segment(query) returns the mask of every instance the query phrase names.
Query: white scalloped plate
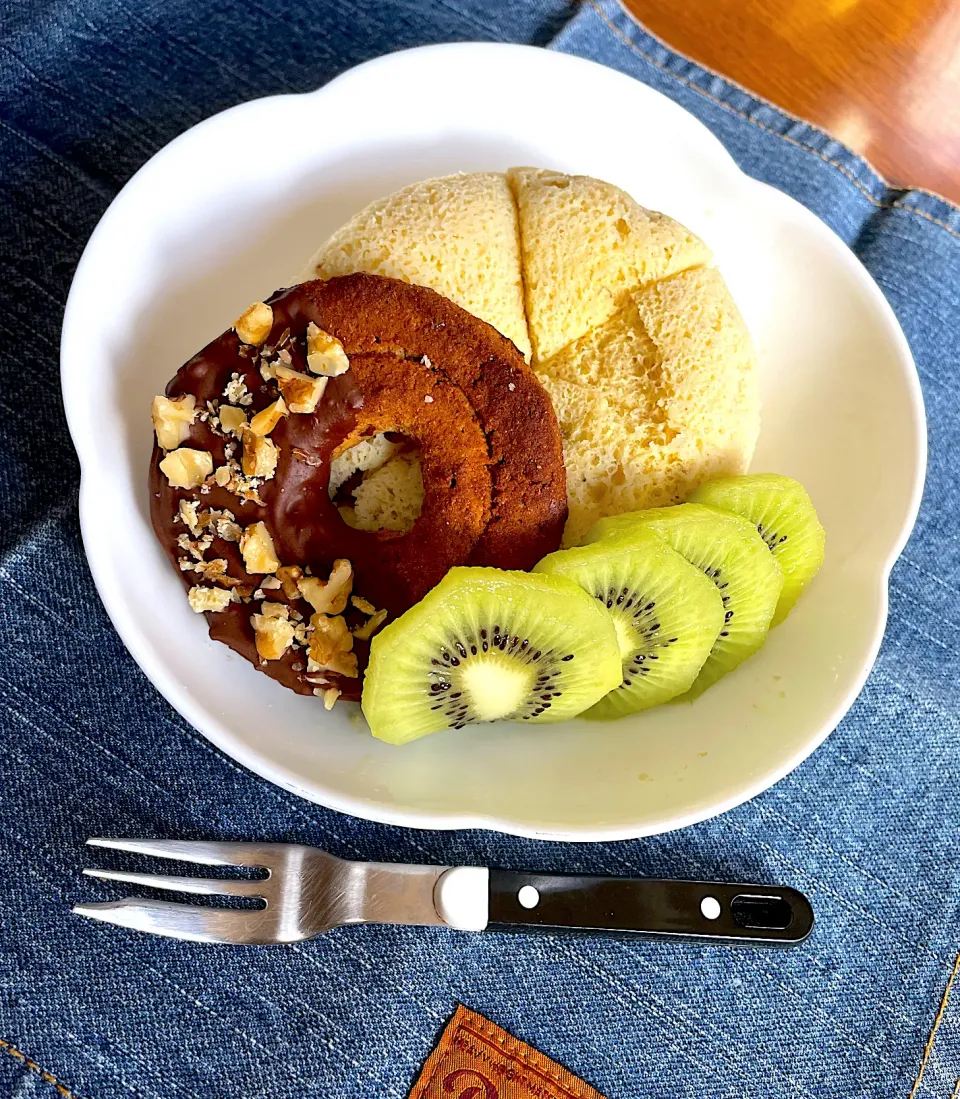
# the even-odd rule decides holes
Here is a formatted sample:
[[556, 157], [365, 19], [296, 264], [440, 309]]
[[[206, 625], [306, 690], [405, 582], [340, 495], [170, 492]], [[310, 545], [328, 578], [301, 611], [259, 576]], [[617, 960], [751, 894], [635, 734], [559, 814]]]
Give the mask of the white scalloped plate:
[[[603, 840], [653, 834], [712, 817], [770, 787], [819, 745], [847, 711], [873, 664], [886, 623], [888, 574], [914, 523], [925, 473], [925, 422], [918, 379], [905, 338], [875, 283], [839, 239], [797, 202], [743, 174], [709, 130], [673, 102], [622, 74], [574, 57], [521, 46], [458, 44], [397, 53], [360, 66], [314, 93], [253, 101], [211, 118], [176, 139], [141, 169], [110, 206], [86, 248], [69, 296], [62, 337], [62, 385], [70, 428], [83, 466], [80, 507], [85, 547], [99, 592], [118, 631], [143, 670], [186, 719], [235, 760], [297, 794], [351, 814], [396, 824], [438, 828], [483, 827], [541, 838]], [[209, 637], [153, 537], [148, 518], [149, 403], [185, 359], [226, 327], [245, 306], [288, 281], [327, 234], [368, 201], [418, 179], [462, 170], [503, 169], [518, 163], [597, 175], [688, 225], [710, 244], [755, 336], [762, 366], [763, 429], [753, 468], [791, 474], [808, 486], [828, 533], [827, 563], [798, 606], [757, 655], [696, 702], [606, 724], [577, 721], [538, 729], [505, 725], [435, 735], [400, 749], [376, 742], [351, 706], [327, 714], [317, 701], [286, 692]]]

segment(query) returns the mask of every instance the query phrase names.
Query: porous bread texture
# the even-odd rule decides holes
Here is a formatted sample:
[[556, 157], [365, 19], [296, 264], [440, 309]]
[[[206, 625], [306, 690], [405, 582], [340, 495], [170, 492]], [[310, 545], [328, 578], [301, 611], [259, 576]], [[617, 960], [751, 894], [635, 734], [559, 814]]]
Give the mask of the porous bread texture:
[[[595, 520], [628, 511], [683, 502], [702, 481], [747, 470], [759, 432], [760, 406], [754, 351], [746, 326], [705, 244], [676, 220], [642, 207], [622, 190], [597, 179], [523, 167], [508, 172], [453, 176], [414, 185], [368, 207], [332, 237], [314, 258], [303, 277], [323, 277], [361, 269], [429, 286], [502, 331], [527, 355], [553, 402], [563, 437], [569, 511], [563, 545], [577, 544]], [[410, 513], [414, 502], [397, 504], [404, 492], [416, 489], [409, 468], [387, 473], [395, 458], [384, 465], [379, 475], [392, 489], [370, 488], [365, 521], [379, 528]]]
[[341, 486], [356, 472], [365, 472], [379, 469], [402, 448], [402, 444], [391, 440], [385, 433], [379, 433], [371, 438], [362, 440], [334, 457], [330, 464], [330, 475], [328, 487], [329, 496], [333, 498]]
[[395, 456], [378, 469], [366, 475], [354, 492], [353, 525], [359, 529], [371, 531], [381, 529], [403, 532], [412, 528], [421, 511], [424, 497], [424, 488], [419, 457], [414, 453], [407, 452]]
[[758, 435], [760, 411], [751, 340], [734, 301], [717, 269], [697, 267], [631, 292], [621, 311], [538, 367], [538, 376], [551, 396], [563, 436], [570, 513], [564, 533], [564, 545], [576, 545], [594, 522], [609, 515], [683, 502], [702, 481], [746, 471]]
[[332, 497], [343, 483], [356, 472], [365, 473], [359, 485], [352, 490], [354, 503], [341, 505], [339, 509], [344, 519], [352, 528], [369, 531], [384, 530], [404, 532], [412, 528], [421, 511], [424, 497], [424, 486], [419, 458], [416, 452], [406, 448], [403, 443], [393, 442], [382, 433], [353, 446], [332, 461], [329, 491]]
[[370, 204], [336, 232], [313, 257], [301, 275], [301, 281], [360, 272], [382, 275], [431, 288], [487, 322], [511, 340], [529, 362], [530, 348], [524, 309], [516, 208], [505, 175], [489, 172], [457, 175], [418, 182]]
[[534, 359], [541, 362], [618, 312], [622, 295], [637, 287], [712, 259], [708, 248], [684, 226], [663, 214], [643, 208], [622, 190], [595, 178], [522, 167], [507, 172], [518, 210], [526, 310]]

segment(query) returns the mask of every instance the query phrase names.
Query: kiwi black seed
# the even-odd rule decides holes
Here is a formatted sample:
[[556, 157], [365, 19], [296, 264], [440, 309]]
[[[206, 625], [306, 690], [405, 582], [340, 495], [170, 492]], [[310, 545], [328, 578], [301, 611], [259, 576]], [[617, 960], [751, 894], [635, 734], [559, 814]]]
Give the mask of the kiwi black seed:
[[700, 504], [690, 503], [626, 514], [599, 521], [587, 534], [589, 544], [611, 537], [621, 538], [642, 527], [661, 537], [677, 552], [712, 580], [720, 594], [724, 612], [724, 621], [710, 654], [689, 691], [678, 698], [694, 698], [760, 648], [766, 638], [783, 584], [782, 571], [753, 524], [737, 515]]
[[615, 629], [605, 610], [570, 581], [560, 578], [485, 568], [454, 568], [425, 598], [373, 638], [361, 705], [374, 736], [398, 745], [435, 731], [500, 719], [537, 723], [566, 720], [592, 705], [619, 682], [621, 664]]
[[690, 689], [709, 654], [725, 621], [722, 600], [715, 584], [655, 534], [639, 527], [623, 537], [613, 537], [589, 546], [552, 553], [536, 566], [535, 571], [573, 579], [602, 605], [615, 623], [621, 658], [621, 683], [587, 712], [587, 717], [612, 718], [643, 710], [667, 701]]
[[755, 525], [761, 537], [775, 557], [783, 572], [784, 582], [772, 623], [776, 625], [786, 617], [807, 585], [817, 573], [824, 559], [825, 534], [808, 493], [799, 482], [783, 475], [762, 473], [720, 479], [701, 486], [692, 497], [694, 501], [740, 515]]

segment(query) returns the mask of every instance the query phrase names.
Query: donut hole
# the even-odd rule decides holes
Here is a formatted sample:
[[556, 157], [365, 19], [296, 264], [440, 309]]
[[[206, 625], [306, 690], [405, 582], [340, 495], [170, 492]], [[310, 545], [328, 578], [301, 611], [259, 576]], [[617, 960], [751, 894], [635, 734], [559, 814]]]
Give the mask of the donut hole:
[[398, 432], [382, 432], [358, 442], [332, 459], [328, 492], [348, 526], [365, 531], [388, 531], [404, 533], [411, 529], [420, 515], [424, 498], [424, 490], [419, 447], [415, 440]]

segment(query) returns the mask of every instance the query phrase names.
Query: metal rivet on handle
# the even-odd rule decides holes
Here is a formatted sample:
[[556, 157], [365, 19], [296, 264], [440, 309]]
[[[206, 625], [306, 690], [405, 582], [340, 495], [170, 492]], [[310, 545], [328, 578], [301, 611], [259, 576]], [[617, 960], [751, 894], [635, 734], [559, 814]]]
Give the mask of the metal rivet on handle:
[[721, 905], [715, 897], [709, 896], [702, 899], [700, 906], [701, 913], [707, 920], [716, 920], [721, 914]]
[[530, 885], [526, 885], [520, 888], [517, 897], [519, 904], [526, 909], [532, 909], [536, 907], [540, 899], [539, 891], [534, 887]]

